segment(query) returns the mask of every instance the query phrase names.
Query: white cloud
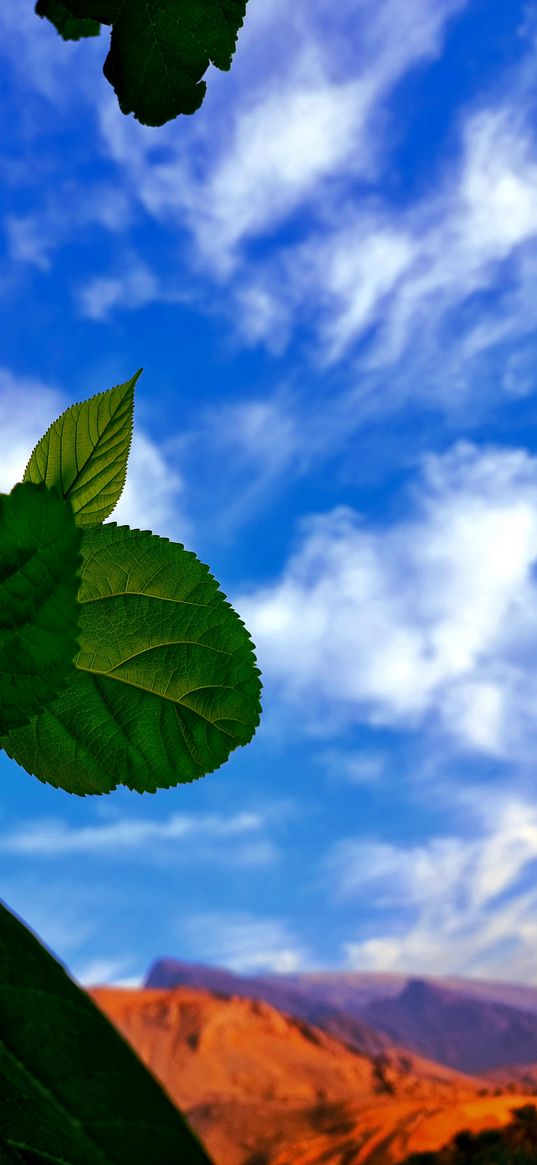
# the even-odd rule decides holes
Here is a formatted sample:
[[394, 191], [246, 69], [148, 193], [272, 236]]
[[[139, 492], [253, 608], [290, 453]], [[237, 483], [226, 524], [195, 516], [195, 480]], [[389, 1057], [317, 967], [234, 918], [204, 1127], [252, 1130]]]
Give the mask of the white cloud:
[[195, 839], [220, 841], [233, 838], [233, 846], [237, 845], [236, 838], [263, 828], [264, 823], [258, 814], [243, 812], [230, 817], [174, 814], [167, 820], [161, 821], [145, 819], [116, 820], [111, 823], [76, 827], [54, 818], [26, 824], [14, 832], [0, 837], [0, 852], [51, 857], [74, 853], [107, 854], [131, 853], [139, 860], [152, 861], [152, 846], [161, 847], [164, 843]]
[[69, 972], [71, 977], [81, 986], [86, 987], [101, 985], [124, 987], [141, 988], [143, 984], [143, 976], [121, 977], [121, 973], [134, 961], [128, 958], [92, 958], [79, 965]]
[[[64, 42], [49, 20], [35, 16], [34, 4], [15, 8], [4, 6], [0, 12], [0, 43], [5, 61], [13, 72], [15, 78], [19, 77], [37, 93], [55, 107], [54, 117], [65, 115], [66, 109], [76, 108], [80, 100], [91, 103], [97, 88], [97, 80], [106, 50], [106, 37], [84, 38], [77, 42]], [[69, 106], [65, 95], [69, 93]]]
[[387, 766], [386, 757], [376, 753], [353, 753], [341, 749], [336, 748], [324, 750], [318, 755], [318, 759], [332, 779], [337, 779], [352, 785], [366, 785], [378, 784], [386, 774]]
[[[230, 116], [231, 132], [223, 139], [216, 124], [211, 139], [211, 163], [201, 169], [198, 155], [209, 156], [205, 139], [209, 137], [206, 125], [189, 127], [189, 134], [177, 148], [177, 139], [170, 139], [165, 161], [151, 159], [151, 143], [134, 127], [117, 126], [113, 110], [102, 107], [101, 128], [108, 148], [115, 161], [124, 167], [131, 180], [133, 197], [139, 198], [146, 211], [166, 225], [177, 223], [188, 228], [195, 247], [191, 260], [202, 263], [218, 278], [227, 278], [240, 260], [236, 249], [249, 239], [270, 232], [305, 202], [313, 198], [324, 180], [342, 167], [356, 168], [357, 143], [362, 132], [364, 81], [331, 82], [325, 74], [314, 46], [300, 48], [286, 78], [257, 80], [254, 93], [241, 93]], [[162, 157], [163, 138], [161, 134], [158, 151]], [[214, 110], [213, 118], [220, 118], [222, 110]]]
[[240, 248], [250, 237], [263, 235], [300, 210], [302, 217], [317, 199], [328, 196], [327, 183], [337, 182], [332, 195], [339, 201], [341, 179], [358, 176], [370, 178], [378, 166], [380, 136], [376, 122], [384, 101], [397, 82], [413, 67], [440, 54], [447, 22], [465, 7], [465, 0], [415, 0], [411, 11], [406, 0], [388, 0], [381, 8], [371, 2], [363, 3], [361, 16], [344, 4], [336, 11], [320, 0], [308, 4], [260, 6], [248, 14], [229, 78], [213, 74], [201, 116], [184, 128], [180, 140], [165, 129], [152, 139], [139, 126], [121, 123], [110, 102], [100, 108], [100, 125], [106, 147], [127, 175], [133, 197], [138, 198], [149, 213], [164, 223], [177, 222], [188, 227], [195, 245], [194, 262], [202, 261], [217, 277], [228, 277], [240, 260]]
[[234, 140], [217, 163], [205, 186], [198, 192], [199, 209], [191, 215], [191, 223], [204, 258], [223, 274], [229, 274], [235, 245], [275, 227], [312, 196], [326, 177], [348, 165], [354, 153], [363, 115], [360, 108], [365, 97], [363, 82], [331, 83], [321, 77], [311, 78], [312, 60], [300, 61], [296, 73], [285, 86], [259, 99], [255, 106], [242, 112], [237, 119]]
[[5, 367], [0, 369], [0, 491], [8, 493], [23, 476], [25, 468], [34, 446], [49, 426], [51, 422], [64, 408], [60, 393], [36, 378], [30, 376], [16, 375]]
[[[25, 19], [26, 51], [16, 21], [3, 16], [5, 49], [14, 68], [41, 85], [40, 61], [46, 46], [61, 67], [62, 92], [69, 74], [84, 73], [85, 81], [74, 76], [76, 99], [88, 100], [97, 112], [104, 148], [119, 167], [117, 182], [84, 202], [86, 218], [91, 214], [111, 230], [122, 230], [136, 207], [173, 229], [178, 266], [192, 270], [190, 291], [183, 275], [155, 273], [136, 258], [75, 288], [79, 310], [94, 320], [106, 320], [118, 309], [211, 296], [206, 274], [227, 286], [223, 309], [242, 341], [265, 344], [281, 353], [296, 323], [316, 330], [311, 351], [315, 363], [340, 361], [357, 340], [371, 340], [353, 372], [360, 389], [348, 392], [346, 413], [354, 429], [362, 422], [364, 399], [386, 409], [410, 393], [440, 396], [447, 408], [471, 387], [473, 366], [500, 337], [534, 333], [535, 280], [526, 257], [536, 233], [536, 153], [531, 120], [526, 121], [514, 72], [505, 78], [503, 102], [462, 111], [460, 157], [445, 155], [422, 180], [421, 192], [403, 208], [386, 201], [382, 189], [383, 166], [389, 161], [391, 123], [387, 101], [398, 82], [417, 66], [439, 57], [451, 23], [467, 6], [465, 0], [391, 0], [383, 5], [310, 3], [261, 5], [259, 1], [244, 23], [230, 74], [211, 72], [205, 104], [196, 119], [183, 119], [179, 138], [175, 123], [152, 131], [121, 115], [109, 87], [90, 85], [103, 39], [83, 45], [85, 70], [76, 46], [67, 46], [31, 12]], [[472, 310], [453, 335], [453, 316], [480, 290], [498, 289], [502, 264], [510, 258], [517, 266], [510, 306], [500, 314], [492, 302]], [[44, 264], [46, 247], [36, 245], [35, 215], [16, 220], [19, 248], [30, 262]], [[268, 251], [248, 257], [248, 244], [264, 237], [284, 222], [290, 226], [291, 240], [275, 237]], [[62, 217], [49, 206], [42, 238], [66, 228]], [[304, 394], [304, 446], [314, 423]], [[505, 384], [514, 377], [506, 356]], [[23, 53], [38, 54], [31, 69]], [[326, 441], [339, 439], [329, 423]], [[525, 380], [535, 361], [529, 352]], [[53, 69], [48, 84], [55, 93]]]
[[[263, 314], [250, 336], [251, 341], [289, 335], [293, 323], [314, 319], [316, 331], [315, 357], [324, 366], [341, 359], [351, 345], [375, 329], [366, 352], [359, 357], [355, 373], [372, 374], [375, 384], [388, 367], [393, 368], [396, 382], [402, 380], [398, 364], [403, 363], [403, 375], [419, 383], [415, 370], [417, 364], [426, 366], [431, 381], [421, 388], [438, 395], [457, 383], [456, 371], [470, 358], [507, 337], [527, 332], [534, 315], [531, 308], [535, 285], [534, 264], [527, 260], [537, 237], [537, 143], [512, 93], [502, 104], [467, 112], [462, 124], [461, 155], [444, 164], [431, 190], [401, 209], [386, 205], [381, 194], [371, 207], [371, 197], [359, 197], [334, 208], [330, 201], [323, 207], [321, 228], [315, 226], [297, 243], [275, 248], [267, 264], [246, 274], [242, 296], [255, 302], [256, 291], [263, 294]], [[509, 297], [514, 309], [507, 313], [488, 303], [457, 326], [455, 340], [453, 313], [462, 310], [471, 297], [484, 290], [500, 293], [505, 283], [503, 265], [508, 258], [514, 262]], [[382, 380], [382, 400], [385, 405], [396, 392]], [[248, 313], [240, 325], [246, 339], [250, 328]], [[439, 346], [453, 350], [452, 358], [439, 357]], [[529, 302], [520, 313], [521, 301], [529, 294]], [[443, 332], [449, 326], [449, 342]]]
[[40, 223], [32, 216], [20, 216], [8, 215], [5, 220], [5, 227], [10, 255], [13, 260], [32, 264], [44, 271], [49, 270], [51, 265], [49, 255], [51, 247], [50, 240], [46, 238]]
[[135, 422], [133, 436], [128, 462], [126, 482], [119, 500], [109, 519], [120, 525], [128, 525], [135, 529], [149, 529], [155, 534], [186, 543], [191, 537], [191, 524], [184, 512], [182, 501], [183, 479], [158, 446]]
[[520, 450], [480, 450], [462, 441], [444, 455], [425, 458], [421, 487], [414, 489], [412, 515], [379, 530], [369, 526], [348, 506], [303, 521], [301, 540], [278, 581], [234, 600], [254, 639], [261, 668], [273, 694], [297, 711], [307, 731], [332, 733], [345, 724], [365, 722], [410, 728], [441, 726], [455, 746], [511, 759], [523, 757], [536, 737], [533, 711], [537, 698], [534, 676], [537, 660], [537, 588], [531, 572], [537, 556], [537, 461]]
[[[420, 172], [421, 191], [403, 207], [385, 200], [382, 187], [383, 167], [389, 162], [391, 115], [387, 101], [398, 82], [416, 67], [440, 56], [451, 22], [467, 8], [466, 0], [389, 0], [381, 6], [370, 1], [333, 7], [325, 1], [266, 5], [259, 2], [247, 16], [230, 74], [212, 71], [203, 108], [195, 119], [183, 119], [179, 138], [175, 123], [152, 131], [121, 115], [108, 85], [94, 85], [104, 39], [68, 46], [30, 11], [23, 20], [0, 16], [4, 48], [12, 67], [56, 101], [72, 79], [75, 101], [88, 101], [98, 117], [104, 148], [119, 167], [117, 182], [83, 200], [73, 197], [87, 223], [92, 216], [111, 230], [122, 230], [135, 208], [141, 208], [174, 231], [178, 265], [193, 272], [191, 297], [210, 295], [210, 282], [194, 280], [201, 272], [226, 283], [225, 311], [243, 342], [266, 342], [273, 352], [281, 352], [296, 324], [314, 328], [313, 359], [317, 363], [340, 361], [356, 341], [370, 340], [353, 371], [360, 390], [349, 390], [347, 410], [354, 428], [360, 423], [364, 395], [379, 408], [389, 408], [407, 394], [435, 395], [447, 408], [471, 390], [477, 368], [492, 345], [535, 334], [535, 274], [531, 256], [537, 237], [537, 160], [529, 84], [523, 85], [524, 62], [504, 78], [501, 101], [482, 93], [479, 106], [459, 112], [461, 130], [459, 157], [451, 144], [427, 175]], [[163, 277], [132, 257], [123, 269], [102, 274], [74, 290], [80, 310], [94, 320], [105, 320], [120, 307], [134, 309], [154, 301], [179, 302], [190, 294], [175, 271]], [[65, 234], [65, 215], [50, 205], [44, 215], [11, 216], [12, 246], [21, 258], [45, 268], [51, 235]], [[269, 251], [249, 255], [248, 246], [286, 222], [292, 239], [274, 239]], [[516, 392], [519, 377], [507, 352], [500, 386]], [[503, 303], [479, 303], [474, 298], [492, 289]], [[535, 361], [532, 349], [521, 377], [527, 382]], [[507, 290], [503, 264], [513, 263]]]
[[[325, 870], [339, 900], [359, 900], [377, 916], [365, 924], [368, 936], [344, 943], [348, 966], [362, 970], [385, 970], [427, 974], [456, 974], [536, 982], [534, 952], [537, 939], [537, 892], [534, 885], [534, 873], [537, 866], [537, 815], [532, 804], [506, 796], [490, 798], [494, 814], [476, 810], [467, 823], [475, 826], [474, 833], [463, 838], [448, 836], [432, 838], [420, 844], [406, 846], [369, 839], [348, 839], [337, 842], [325, 857]], [[479, 794], [483, 805], [488, 800], [482, 789]]]
[[232, 302], [224, 305], [229, 317], [230, 326], [234, 327], [241, 339], [245, 339], [249, 347], [260, 342], [264, 343], [272, 355], [279, 356], [284, 352], [289, 342], [292, 326], [288, 305], [282, 298], [278, 299], [274, 292], [260, 282], [250, 281], [235, 288]]
[[535, 157], [535, 140], [525, 127], [520, 113], [507, 105], [496, 109], [483, 110], [470, 120], [465, 131], [465, 154], [459, 192], [459, 196], [464, 214], [462, 235], [483, 256], [500, 257], [537, 232], [537, 163]]
[[[64, 179], [60, 172], [56, 177], [53, 198], [49, 194], [30, 214], [8, 214], [3, 222], [10, 256], [14, 263], [29, 263], [44, 271], [50, 270], [52, 253], [71, 239], [73, 234], [81, 234], [89, 225], [94, 235], [96, 225], [114, 233], [126, 232], [133, 222], [133, 208], [125, 192], [114, 185], [96, 181], [90, 185], [77, 184], [71, 177]], [[106, 289], [111, 306], [116, 302], [113, 297], [113, 280], [101, 279], [89, 284], [87, 294], [83, 287], [81, 294], [82, 306], [87, 305], [86, 315], [92, 318], [103, 318], [106, 311]], [[144, 267], [134, 261], [124, 278], [126, 306], [142, 306]], [[148, 274], [145, 279], [148, 286], [146, 293], [150, 299]], [[120, 305], [123, 295], [118, 292], [117, 301]], [[102, 284], [101, 301], [97, 294]], [[102, 301], [102, 314], [98, 314]]]
[[[180, 139], [165, 131], [155, 142], [137, 126], [121, 124], [111, 109], [102, 110], [102, 132], [111, 155], [123, 166], [132, 194], [161, 224], [188, 231], [187, 261], [195, 271], [226, 282], [223, 310], [241, 343], [266, 345], [278, 356], [297, 327], [313, 334], [308, 353], [316, 370], [339, 363], [355, 349], [358, 354], [329, 403], [312, 404], [310, 386], [302, 392], [296, 419], [305, 449], [314, 431], [325, 430], [324, 450], [338, 446], [374, 412], [388, 411], [411, 398], [426, 398], [449, 410], [500, 391], [523, 395], [533, 388], [537, 230], [537, 151], [530, 88], [523, 83], [524, 63], [503, 78], [502, 96], [481, 94], [479, 103], [460, 111], [447, 147], [419, 177], [418, 194], [403, 204], [386, 200], [381, 182], [390, 147], [386, 101], [393, 87], [414, 65], [440, 55], [449, 22], [466, 7], [463, 3], [409, 5], [397, 0], [381, 7], [365, 3], [361, 22], [344, 6], [336, 15], [324, 2], [287, 9], [261, 9], [247, 22], [230, 77], [212, 76], [203, 116]], [[307, 130], [315, 135], [322, 122], [332, 128], [309, 142], [306, 157], [286, 145], [298, 126], [305, 141], [302, 120], [311, 104], [320, 111]], [[247, 249], [285, 222], [290, 232], [272, 239], [270, 248]], [[522, 357], [510, 349], [526, 337], [529, 351]], [[288, 54], [289, 36], [300, 45], [300, 53]], [[489, 376], [490, 353], [502, 349]], [[266, 77], [266, 60], [272, 61], [273, 76]], [[223, 131], [222, 100], [229, 114]], [[161, 280], [160, 298], [169, 293]]]
[[305, 947], [291, 935], [286, 922], [275, 918], [261, 919], [246, 913], [207, 912], [200, 915], [182, 920], [178, 929], [182, 940], [186, 939], [191, 947], [196, 959], [227, 968], [238, 973], [287, 972], [297, 971], [307, 966], [309, 959]]
[[82, 316], [98, 321], [105, 321], [109, 318], [112, 307], [130, 310], [138, 308], [163, 297], [155, 277], [145, 264], [137, 262], [128, 267], [122, 274], [106, 277], [95, 277], [76, 289], [76, 298], [79, 312]]
[[[122, 977], [118, 979], [116, 977], [107, 984], [111, 986], [138, 989], [143, 989], [145, 975], [141, 975]], [[93, 981], [94, 985], [99, 985], [99, 981], [101, 984], [103, 980], [97, 981], [95, 978]], [[88, 986], [90, 981], [86, 979], [86, 983]]]
[[[441, 193], [415, 205], [408, 218], [414, 241], [414, 262], [398, 288], [372, 357], [377, 364], [395, 363], [413, 341], [418, 328], [426, 326], [439, 343], [439, 330], [450, 321], [450, 315], [480, 290], [501, 290], [504, 274], [502, 265], [510, 256], [517, 260], [519, 247], [531, 245], [537, 236], [537, 151], [534, 136], [526, 126], [518, 110], [506, 102], [503, 106], [482, 109], [468, 117], [463, 129], [463, 151], [458, 175], [445, 179]], [[456, 346], [460, 361], [471, 354], [467, 323], [463, 324], [462, 334]], [[478, 326], [482, 329], [488, 313], [484, 308]], [[430, 359], [430, 340], [425, 339], [425, 348]], [[481, 346], [486, 337], [481, 329]]]
[[368, 226], [363, 222], [319, 248], [316, 258], [319, 283], [321, 266], [325, 272], [324, 297], [332, 296], [333, 304], [331, 314], [323, 330], [324, 359], [331, 361], [342, 354], [348, 343], [348, 337], [360, 335], [373, 323], [377, 323], [388, 294], [392, 293], [404, 272], [411, 266], [416, 256], [415, 240], [383, 224]]

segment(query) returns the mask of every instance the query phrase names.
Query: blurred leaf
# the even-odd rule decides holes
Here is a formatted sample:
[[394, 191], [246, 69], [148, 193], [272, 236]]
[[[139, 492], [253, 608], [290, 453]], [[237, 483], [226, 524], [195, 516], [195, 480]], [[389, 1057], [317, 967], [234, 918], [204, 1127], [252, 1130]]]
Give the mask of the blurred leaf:
[[16, 916], [0, 903], [0, 1161], [24, 1165], [175, 1165], [212, 1165], [201, 1143], [177, 1109], [127, 1043], [84, 991], [71, 980], [64, 968]]
[[48, 485], [58, 485], [64, 497], [70, 500], [78, 525], [86, 526], [101, 523], [111, 513], [119, 499], [125, 483], [128, 456], [132, 435], [135, 384], [141, 373], [141, 368], [131, 379], [120, 385], [67, 408], [52, 424], [33, 450], [24, 475], [23, 481], [44, 482]]
[[1, 742], [8, 755], [41, 780], [78, 794], [111, 792], [119, 783], [141, 792], [191, 781], [217, 769], [237, 746], [248, 744], [260, 719], [260, 684], [251, 638], [205, 565], [182, 546], [151, 534], [111, 523], [86, 529], [82, 542], [83, 565], [80, 592], [80, 653], [75, 662], [78, 669], [63, 694], [28, 726], [9, 733]]
[[79, 583], [81, 532], [76, 525], [70, 504], [63, 501], [58, 491], [40, 485], [18, 483], [9, 495], [0, 494], [0, 733], [25, 724], [64, 688], [71, 675], [76, 677], [74, 661], [79, 649], [78, 624], [80, 610], [77, 598]]
[[110, 49], [103, 68], [104, 75], [115, 90], [123, 114], [132, 113], [144, 125], [159, 126], [181, 114], [192, 114], [201, 106], [206, 90], [206, 83], [201, 79], [211, 63], [222, 71], [230, 68], [238, 33], [243, 23], [247, 0], [128, 0], [62, 0], [62, 6], [79, 20], [87, 19], [112, 26]]
[[75, 18], [60, 0], [37, 0], [35, 8], [36, 14], [47, 19], [53, 24], [64, 40], [78, 40], [85, 37], [97, 36], [100, 32], [100, 25], [96, 20]]

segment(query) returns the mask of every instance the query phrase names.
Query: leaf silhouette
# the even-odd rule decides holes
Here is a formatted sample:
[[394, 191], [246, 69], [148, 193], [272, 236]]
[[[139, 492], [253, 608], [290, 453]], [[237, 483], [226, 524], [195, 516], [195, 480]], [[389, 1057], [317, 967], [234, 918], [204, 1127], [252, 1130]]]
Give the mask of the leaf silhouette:
[[12, 731], [0, 741], [9, 756], [41, 780], [76, 794], [105, 793], [122, 784], [141, 793], [197, 779], [221, 766], [235, 747], [249, 743], [259, 722], [261, 685], [250, 636], [205, 565], [181, 545], [146, 532], [109, 524], [85, 529], [82, 541], [83, 560], [80, 591], [80, 649], [73, 678], [62, 694], [26, 727]]
[[84, 991], [73, 982], [63, 967], [17, 917], [0, 902], [0, 1161], [16, 1165], [131, 1165], [212, 1165], [200, 1141], [155, 1079], [126, 1042]]
[[111, 513], [120, 497], [125, 482], [128, 456], [132, 434], [135, 383], [142, 372], [141, 368], [131, 379], [120, 385], [67, 408], [49, 428], [34, 448], [24, 474], [23, 481], [42, 482], [59, 487], [64, 497], [69, 498], [78, 524], [84, 526], [100, 523]]
[[[201, 106], [206, 90], [206, 83], [201, 79], [211, 63], [223, 71], [230, 68], [238, 32], [243, 23], [247, 0], [62, 0], [61, 6], [79, 21], [88, 20], [112, 26], [110, 49], [103, 68], [104, 75], [115, 90], [123, 114], [132, 113], [144, 125], [159, 126], [181, 114], [192, 114]], [[55, 19], [53, 9], [58, 0], [39, 0], [39, 15], [48, 16], [63, 36], [62, 22]]]
[[58, 694], [71, 675], [77, 676], [73, 661], [79, 650], [78, 635], [79, 605], [77, 599], [79, 583], [81, 532], [76, 526], [71, 506], [62, 499], [58, 491], [42, 485], [18, 483], [9, 495], [0, 494], [0, 734], [24, 724]]
[[100, 24], [94, 20], [77, 18], [58, 0], [37, 0], [35, 11], [37, 15], [48, 18], [50, 22], [54, 25], [64, 40], [78, 40], [82, 38], [99, 35], [100, 31]]

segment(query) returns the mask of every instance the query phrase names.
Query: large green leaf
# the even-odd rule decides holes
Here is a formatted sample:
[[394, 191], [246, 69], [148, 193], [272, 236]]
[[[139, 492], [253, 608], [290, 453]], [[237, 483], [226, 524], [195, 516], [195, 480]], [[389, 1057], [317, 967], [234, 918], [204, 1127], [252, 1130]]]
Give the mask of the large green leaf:
[[137, 1055], [88, 996], [70, 978], [63, 967], [18, 918], [0, 903], [0, 1161], [38, 1165], [212, 1165], [200, 1141]]
[[[223, 71], [230, 68], [238, 33], [244, 18], [247, 0], [62, 0], [62, 5], [79, 20], [87, 19], [112, 26], [110, 49], [103, 68], [104, 75], [114, 88], [123, 114], [132, 113], [144, 125], [159, 126], [181, 114], [193, 114], [200, 106], [206, 93], [206, 83], [201, 79], [211, 63]], [[53, 0], [40, 0], [40, 14], [49, 16], [58, 28], [50, 10]]]
[[71, 506], [62, 499], [58, 491], [42, 485], [18, 483], [9, 495], [0, 494], [0, 734], [25, 723], [59, 693], [72, 675], [76, 678], [74, 659], [79, 650], [78, 635], [79, 605], [77, 599], [79, 583], [81, 532], [76, 526]]
[[151, 534], [111, 524], [89, 528], [83, 533], [80, 634], [81, 648], [74, 677], [61, 696], [27, 726], [9, 733], [1, 742], [7, 753], [30, 773], [55, 786], [79, 794], [109, 792], [121, 783], [140, 793], [191, 781], [221, 766], [234, 748], [249, 742], [259, 721], [261, 685], [250, 636], [205, 565], [182, 546]]
[[131, 379], [124, 383], [67, 408], [52, 424], [33, 450], [24, 475], [23, 481], [43, 482], [59, 487], [64, 497], [69, 498], [78, 524], [84, 526], [100, 523], [111, 513], [120, 497], [125, 482], [128, 456], [132, 435], [134, 396], [134, 388], [142, 368]]
[[37, 15], [48, 18], [53, 24], [64, 40], [78, 40], [82, 38], [100, 35], [100, 24], [94, 20], [76, 18], [65, 6], [60, 0], [37, 0], [35, 11]]

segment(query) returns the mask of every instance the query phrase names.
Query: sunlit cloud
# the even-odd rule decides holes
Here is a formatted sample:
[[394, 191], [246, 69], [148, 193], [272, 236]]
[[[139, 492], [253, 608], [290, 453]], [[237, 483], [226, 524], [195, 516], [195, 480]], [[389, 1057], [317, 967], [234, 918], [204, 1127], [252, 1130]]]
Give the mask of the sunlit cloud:
[[537, 815], [532, 805], [505, 795], [503, 799], [491, 798], [495, 817], [475, 811], [467, 819], [475, 832], [465, 836], [435, 836], [419, 844], [390, 843], [372, 838], [347, 839], [334, 843], [325, 859], [325, 872], [338, 900], [360, 902], [376, 915], [374, 923], [370, 919], [363, 925], [368, 937], [349, 939], [343, 946], [348, 967], [363, 970], [386, 970], [428, 974], [456, 974], [536, 983], [534, 952], [537, 937], [535, 873], [537, 866]]
[[422, 481], [413, 489], [411, 515], [378, 530], [346, 506], [301, 522], [301, 538], [280, 577], [273, 582], [235, 600], [256, 642], [260, 664], [272, 691], [302, 714], [295, 722], [316, 733], [336, 734], [342, 726], [363, 723], [445, 732], [458, 748], [513, 759], [524, 756], [536, 737], [532, 709], [537, 697], [533, 678], [537, 662], [537, 590], [532, 571], [537, 555], [537, 461], [521, 450], [479, 449], [461, 441], [445, 455], [425, 458]]

